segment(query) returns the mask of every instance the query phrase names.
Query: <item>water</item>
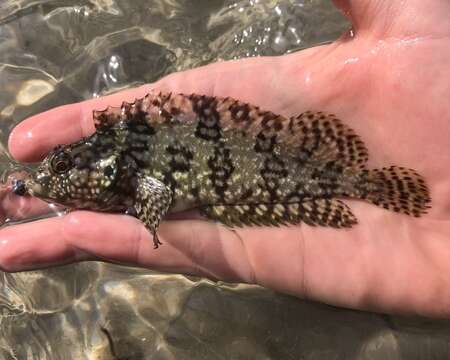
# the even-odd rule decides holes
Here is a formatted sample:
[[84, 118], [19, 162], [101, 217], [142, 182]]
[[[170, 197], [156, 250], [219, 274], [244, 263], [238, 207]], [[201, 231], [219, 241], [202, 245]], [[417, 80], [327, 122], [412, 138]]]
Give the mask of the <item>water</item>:
[[[157, 274], [147, 270], [93, 262], [89, 262], [44, 270], [15, 274], [0, 273], [0, 359], [298, 359], [414, 359], [449, 358], [449, 322], [397, 318], [341, 309], [303, 301], [254, 286], [216, 283], [203, 279], [175, 275]], [[18, 166], [10, 160], [6, 148], [8, 135], [15, 124], [28, 116], [62, 104], [69, 103], [154, 81], [169, 73], [217, 61], [260, 55], [278, 55], [335, 39], [348, 25], [326, 0], [243, 0], [239, 1], [217, 0], [133, 0], [88, 0], [80, 1], [58, 0], [3, 0], [0, 4], [0, 85], [2, 89], [0, 100], [0, 169], [3, 179]]]

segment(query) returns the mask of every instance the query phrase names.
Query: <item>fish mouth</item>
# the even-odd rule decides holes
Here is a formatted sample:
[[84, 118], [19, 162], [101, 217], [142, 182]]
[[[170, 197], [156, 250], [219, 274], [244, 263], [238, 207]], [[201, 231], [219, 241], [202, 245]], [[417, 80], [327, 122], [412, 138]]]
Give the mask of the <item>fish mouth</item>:
[[32, 176], [28, 176], [22, 179], [14, 179], [12, 183], [12, 191], [15, 195], [22, 196], [42, 196], [45, 191], [44, 187], [38, 182], [34, 180]]
[[28, 194], [28, 192], [26, 184], [24, 180], [22, 179], [14, 179], [12, 185], [12, 192], [17, 195], [20, 196], [24, 196]]
[[43, 189], [41, 185], [37, 184], [33, 184], [33, 186], [32, 187], [28, 187], [28, 193], [32, 196], [42, 196], [43, 194]]
[[20, 196], [29, 196], [37, 198], [46, 202], [54, 204], [60, 206], [65, 206], [59, 202], [48, 193], [48, 189], [44, 186], [30, 177], [23, 180], [18, 180], [13, 186], [13, 192]]
[[12, 184], [12, 191], [15, 195], [22, 196], [38, 196], [42, 194], [43, 192], [43, 186], [29, 178], [25, 179], [15, 179]]

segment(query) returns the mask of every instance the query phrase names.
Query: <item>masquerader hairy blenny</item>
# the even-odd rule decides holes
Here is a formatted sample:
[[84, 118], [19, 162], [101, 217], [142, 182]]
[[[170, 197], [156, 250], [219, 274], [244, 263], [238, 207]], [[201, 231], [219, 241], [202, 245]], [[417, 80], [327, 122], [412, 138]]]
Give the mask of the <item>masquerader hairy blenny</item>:
[[153, 93], [131, 104], [125, 103], [120, 107], [94, 112], [95, 133], [73, 144], [57, 146], [43, 161], [36, 171], [14, 185], [14, 191], [19, 195], [31, 195], [72, 208], [100, 211], [133, 213], [142, 221], [153, 235], [155, 248], [160, 244], [156, 233], [161, 218], [168, 213], [196, 208], [208, 218], [219, 221], [229, 226], [294, 224], [301, 223], [342, 228], [356, 224], [357, 220], [349, 208], [340, 198], [362, 199], [386, 209], [418, 217], [425, 213], [431, 201], [424, 179], [415, 170], [395, 166], [379, 169], [366, 169], [368, 153], [364, 144], [356, 134], [333, 115], [317, 112], [305, 112], [289, 119], [230, 98], [218, 98], [199, 95]]

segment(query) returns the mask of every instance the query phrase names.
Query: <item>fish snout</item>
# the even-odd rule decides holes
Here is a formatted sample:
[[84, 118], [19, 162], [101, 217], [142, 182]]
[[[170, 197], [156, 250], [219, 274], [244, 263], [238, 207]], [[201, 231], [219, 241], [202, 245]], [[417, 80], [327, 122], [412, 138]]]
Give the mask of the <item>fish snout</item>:
[[12, 185], [12, 192], [15, 194], [19, 196], [23, 196], [27, 195], [28, 192], [25, 180], [21, 179], [14, 179]]
[[34, 195], [42, 193], [43, 189], [42, 185], [36, 182], [32, 180], [32, 178], [28, 177], [24, 179], [14, 179], [12, 183], [12, 192], [16, 195], [21, 196]]
[[40, 195], [44, 194], [44, 189], [43, 185], [36, 181], [35, 181], [31, 178], [27, 178], [25, 181], [25, 187], [27, 191], [28, 194], [33, 196]]

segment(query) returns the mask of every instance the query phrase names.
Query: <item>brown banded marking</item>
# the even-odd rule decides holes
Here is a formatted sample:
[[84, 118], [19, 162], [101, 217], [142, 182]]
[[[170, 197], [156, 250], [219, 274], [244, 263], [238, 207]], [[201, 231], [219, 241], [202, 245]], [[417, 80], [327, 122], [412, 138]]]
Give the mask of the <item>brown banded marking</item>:
[[306, 198], [301, 202], [287, 204], [281, 203], [263, 203], [249, 204], [227, 205], [205, 206], [201, 208], [201, 213], [209, 218], [220, 221], [228, 226], [261, 225], [278, 226], [286, 224], [297, 224], [303, 221], [308, 224], [313, 226], [317, 225], [328, 226], [336, 228], [350, 228], [358, 222], [347, 206], [339, 200], [333, 199]]
[[425, 214], [430, 207], [431, 198], [423, 177], [414, 170], [402, 167], [391, 166], [380, 169], [372, 169], [362, 173], [361, 177], [362, 181], [358, 184], [358, 188], [365, 189], [366, 191], [363, 198], [378, 206], [385, 208], [385, 209], [403, 213], [417, 217]]
[[172, 172], [188, 172], [192, 167], [191, 163], [193, 159], [193, 154], [188, 148], [184, 146], [179, 142], [176, 142], [166, 147], [165, 151], [171, 156], [169, 163]]
[[[122, 211], [137, 203], [136, 213], [155, 237], [155, 245], [159, 244], [155, 233], [160, 220], [175, 197], [177, 208], [206, 205], [211, 217], [234, 226], [240, 224], [276, 225], [303, 221], [309, 224], [338, 227], [349, 227], [356, 223], [356, 219], [345, 204], [335, 198], [344, 195], [364, 199], [387, 209], [415, 216], [425, 214], [430, 206], [430, 195], [423, 178], [412, 170], [396, 167], [366, 171], [367, 151], [363, 143], [355, 133], [332, 115], [308, 112], [289, 119], [236, 100], [194, 95], [189, 96], [159, 93], [148, 95], [132, 104], [123, 103], [121, 107], [93, 113], [97, 133], [81, 141], [74, 152], [87, 152], [70, 169], [69, 176], [64, 172], [67, 167], [63, 162], [48, 176], [48, 163], [41, 168], [35, 181], [42, 181], [42, 198], [53, 199], [73, 207], [87, 207], [94, 210]], [[191, 165], [189, 155], [178, 149], [165, 148], [176, 136], [196, 155]], [[93, 146], [95, 151], [88, 153], [86, 145]], [[148, 137], [159, 132], [160, 136]], [[253, 164], [246, 169], [248, 162]]]
[[301, 221], [297, 216], [291, 216], [288, 209], [285, 205], [278, 203], [273, 204], [267, 203], [248, 203], [250, 204], [227, 205], [215, 205], [204, 206], [200, 208], [200, 213], [211, 219], [217, 220], [231, 227], [250, 225], [263, 226], [261, 225], [272, 226], [277, 226], [288, 223], [295, 224]]
[[270, 154], [265, 158], [263, 167], [260, 172], [261, 177], [264, 181], [264, 188], [268, 191], [270, 195], [271, 201], [275, 202], [279, 197], [277, 191], [280, 187], [281, 180], [288, 176], [288, 171], [285, 162], [279, 157], [274, 154]]
[[276, 142], [276, 135], [269, 136], [265, 135], [262, 131], [256, 137], [255, 142], [254, 149], [256, 152], [263, 153], [272, 153], [274, 150]]
[[115, 107], [108, 107], [104, 110], [93, 110], [93, 119], [95, 127], [98, 130], [112, 126], [117, 123], [121, 121], [121, 108]]
[[229, 106], [228, 111], [230, 112], [231, 118], [233, 121], [238, 123], [247, 122], [251, 123], [254, 120], [249, 116], [250, 114], [251, 108], [248, 104], [240, 102], [241, 101], [235, 101]]
[[127, 134], [126, 139], [126, 144], [124, 148], [123, 153], [132, 157], [137, 165], [138, 168], [146, 168], [151, 161], [153, 154], [150, 145], [154, 139], [151, 139], [156, 132], [151, 128], [146, 125], [142, 124], [133, 126]]
[[162, 94], [160, 92], [160, 100], [158, 103], [157, 101], [155, 106], [159, 107], [159, 115], [166, 121], [168, 121], [173, 117], [172, 112], [174, 108], [173, 109], [170, 105], [170, 101], [172, 96], [172, 93]]
[[225, 200], [226, 196], [225, 193], [230, 185], [229, 183], [233, 173], [235, 170], [231, 156], [231, 152], [230, 149], [226, 148], [222, 143], [218, 143], [214, 148], [214, 154], [208, 158], [207, 164], [210, 170], [210, 178], [213, 187], [216, 193], [220, 198], [220, 199]]
[[332, 114], [327, 114], [320, 112], [312, 112], [308, 111], [289, 119], [288, 131], [291, 135], [287, 142], [287, 145], [294, 145], [299, 150], [298, 155], [298, 159], [303, 163], [313, 163], [332, 171], [337, 172], [343, 172], [345, 169], [350, 168], [364, 170], [368, 159], [368, 152], [364, 144], [359, 137], [355, 134], [353, 130], [345, 125]]
[[312, 198], [306, 198], [299, 204], [298, 213], [304, 223], [314, 226], [317, 225], [334, 227], [335, 228], [349, 228], [356, 224], [357, 220], [347, 205], [341, 201], [336, 199]]
[[322, 195], [320, 196], [326, 197], [341, 196], [343, 195], [340, 182], [339, 181], [335, 173], [326, 173], [325, 177], [322, 173], [322, 177], [316, 182], [322, 191]]
[[179, 141], [175, 141], [164, 149], [169, 158], [168, 164], [169, 168], [164, 171], [164, 183], [168, 184], [172, 191], [173, 191], [179, 186], [179, 182], [178, 178], [189, 172], [192, 168], [192, 161], [194, 157], [192, 152], [186, 147], [182, 145]]
[[198, 119], [197, 124], [195, 131], [195, 136], [204, 140], [215, 142], [219, 141], [222, 136], [222, 130], [220, 124], [220, 116], [217, 110], [217, 101], [214, 97], [200, 96], [196, 95], [192, 95], [188, 98], [192, 101], [192, 108]]
[[[174, 117], [178, 117], [192, 121], [194, 119], [201, 122], [200, 128], [204, 125], [210, 130], [215, 127], [216, 132], [203, 130], [203, 135], [214, 141], [218, 139], [217, 132], [222, 131], [235, 130], [246, 135], [256, 136], [260, 133], [262, 127], [266, 137], [272, 137], [277, 131], [281, 133], [287, 120], [283, 117], [268, 111], [262, 111], [257, 107], [234, 99], [192, 94], [191, 95], [177, 94], [176, 95], [159, 93], [160, 94], [150, 93], [143, 100], [142, 107], [149, 115], [153, 120], [149, 122], [164, 122], [166, 116], [160, 116], [159, 120], [156, 115], [160, 112], [167, 113]], [[205, 123], [205, 119], [210, 122]]]
[[[258, 152], [271, 151], [275, 143], [299, 153], [299, 158], [302, 162], [311, 161], [318, 164], [333, 163], [338, 164], [344, 169], [350, 167], [364, 169], [367, 159], [367, 149], [357, 135], [334, 116], [320, 112], [306, 112], [289, 119], [268, 111], [261, 111], [259, 107], [229, 98], [219, 98], [201, 95], [193, 95], [154, 93], [150, 93], [133, 104], [124, 106], [132, 111], [141, 110], [140, 119], [145, 116], [146, 120], [151, 126], [180, 118], [184, 121], [197, 121], [196, 136], [209, 141], [217, 141], [223, 132], [234, 130], [257, 138], [255, 148]], [[106, 125], [116, 122], [123, 115], [121, 110], [116, 108], [109, 108], [103, 112], [94, 112], [94, 120], [96, 124], [100, 123]]]

